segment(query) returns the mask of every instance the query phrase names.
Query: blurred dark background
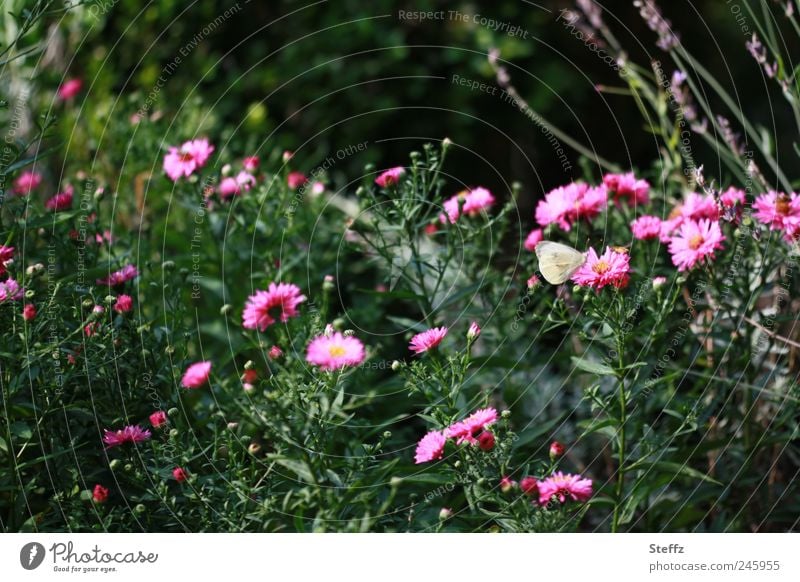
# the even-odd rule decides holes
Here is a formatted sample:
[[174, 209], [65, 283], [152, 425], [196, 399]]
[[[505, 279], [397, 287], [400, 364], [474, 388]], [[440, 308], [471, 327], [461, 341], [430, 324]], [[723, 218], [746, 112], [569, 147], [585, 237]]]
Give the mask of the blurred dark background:
[[[524, 183], [523, 212], [546, 190], [574, 178], [600, 174], [597, 165], [579, 163], [579, 154], [562, 142], [571, 169], [566, 172], [543, 131], [509, 102], [489, 93], [496, 83], [486, 55], [491, 46], [499, 48], [514, 83], [531, 107], [548, 121], [623, 169], [648, 167], [658, 156], [658, 147], [630, 96], [612, 92], [623, 85], [616, 72], [556, 20], [561, 9], [574, 7], [573, 2], [511, 0], [484, 2], [419, 0], [412, 2], [338, 0], [317, 2], [273, 1], [134, 2], [91, 2], [68, 15], [70, 25], [57, 27], [63, 49], [45, 71], [55, 85], [65, 77], [81, 77], [85, 82], [81, 114], [95, 126], [82, 137], [67, 124], [70, 160], [97, 164], [104, 154], [126, 140], [125, 132], [107, 130], [108, 119], [125, 121], [146, 103], [149, 123], [156, 123], [158, 138], [168, 145], [198, 134], [210, 135], [231, 156], [277, 148], [296, 150], [299, 170], [311, 170], [339, 149], [368, 140], [367, 151], [340, 160], [331, 171], [339, 183], [357, 178], [367, 160], [381, 167], [407, 163], [407, 154], [423, 140], [450, 137], [457, 145], [447, 167], [458, 182], [487, 185], [501, 194], [508, 191], [507, 179]], [[757, 67], [744, 45], [746, 39], [729, 5], [721, 1], [691, 2], [681, 1], [660, 3], [684, 42], [740, 101], [755, 120], [771, 117], [768, 95]], [[633, 61], [662, 60], [667, 75], [674, 69], [631, 1], [613, 1], [603, 16]], [[444, 19], [400, 18], [400, 11], [444, 11]], [[452, 83], [453, 75], [489, 84], [484, 92]], [[491, 20], [518, 27], [512, 35], [480, 23]], [[700, 147], [696, 157], [714, 156]], [[108, 164], [111, 169], [127, 161], [123, 158]], [[613, 89], [598, 93], [598, 84]], [[451, 17], [454, 10], [466, 18]]]

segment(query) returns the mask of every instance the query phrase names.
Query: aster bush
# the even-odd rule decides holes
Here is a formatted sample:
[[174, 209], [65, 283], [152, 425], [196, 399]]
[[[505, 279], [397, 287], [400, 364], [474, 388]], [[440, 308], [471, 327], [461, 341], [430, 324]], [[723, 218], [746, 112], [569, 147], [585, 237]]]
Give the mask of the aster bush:
[[[665, 57], [645, 67], [630, 60], [594, 2], [580, 2], [561, 17], [594, 34], [623, 67], [620, 93], [635, 100], [661, 153], [645, 168], [599, 158], [576, 140], [568, 142], [585, 155], [581, 169], [563, 183], [527, 184], [503, 175], [501, 189], [465, 180], [450, 169], [451, 157], [472, 155], [471, 147], [443, 136], [427, 138], [384, 165], [349, 149], [348, 173], [331, 171], [327, 159], [283, 146], [280, 134], [256, 135], [206, 118], [204, 105], [191, 103], [170, 121], [124, 104], [93, 164], [52, 137], [61, 122], [94, 136], [95, 127], [78, 113], [86, 82], [69, 77], [52, 86], [43, 78], [27, 106], [35, 112], [61, 111], [61, 121], [46, 113], [1, 159], [0, 291], [2, 415], [0, 422], [0, 525], [4, 531], [146, 531], [383, 532], [748, 531], [797, 529], [798, 415], [796, 304], [800, 203], [790, 171], [775, 162], [769, 140], [746, 124], [742, 130], [758, 148], [751, 156], [698, 84], [705, 81], [729, 107], [725, 93], [683, 47], [654, 2], [637, 2]], [[754, 37], [748, 46], [767, 76], [778, 81], [792, 111], [797, 110], [797, 87], [772, 38], [765, 46]], [[504, 90], [519, 96], [502, 49], [491, 46], [481, 66]], [[723, 151], [712, 172], [681, 149], [685, 130]], [[550, 284], [543, 242], [568, 245], [570, 261], [553, 265], [564, 281]], [[53, 15], [47, 2], [25, 17], [31, 29]], [[16, 123], [13, 112], [1, 119], [8, 134]], [[27, 28], [12, 45], [24, 52]], [[674, 70], [664, 85], [667, 55]]]

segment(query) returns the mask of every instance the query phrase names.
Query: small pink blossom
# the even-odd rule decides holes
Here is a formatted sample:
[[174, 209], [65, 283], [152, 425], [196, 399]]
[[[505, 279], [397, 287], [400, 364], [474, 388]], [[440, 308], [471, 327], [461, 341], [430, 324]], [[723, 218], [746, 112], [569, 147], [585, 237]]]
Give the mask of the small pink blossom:
[[491, 192], [487, 189], [482, 187], [478, 187], [473, 189], [463, 191], [453, 196], [443, 203], [445, 211], [439, 218], [443, 224], [448, 222], [455, 223], [462, 213], [468, 216], [474, 216], [483, 211], [487, 210], [495, 203], [495, 199]]
[[794, 192], [788, 194], [771, 191], [765, 194], [758, 196], [753, 204], [754, 213], [753, 215], [756, 220], [768, 226], [770, 230], [784, 230], [787, 234], [787, 238], [793, 238], [800, 228], [800, 197]]
[[533, 252], [538, 244], [542, 241], [544, 237], [542, 229], [534, 229], [528, 234], [524, 243], [524, 248], [529, 251]]
[[153, 428], [159, 428], [167, 424], [167, 414], [163, 411], [159, 410], [154, 412], [149, 416], [149, 420]]
[[615, 201], [625, 199], [629, 205], [633, 206], [645, 204], [649, 203], [649, 198], [650, 184], [645, 180], [636, 178], [634, 174], [631, 172], [623, 174], [606, 174], [603, 178], [603, 183], [611, 193], [612, 191]]
[[131, 296], [126, 294], [121, 294], [117, 299], [113, 307], [114, 311], [118, 313], [124, 313], [128, 312], [132, 309], [133, 301]]
[[417, 334], [412, 338], [409, 345], [409, 349], [416, 354], [420, 354], [437, 347], [448, 333], [448, 328], [443, 326], [444, 327], [433, 328]]
[[24, 293], [24, 290], [15, 279], [9, 278], [4, 281], [0, 281], [0, 303], [3, 303], [7, 301], [15, 301], [21, 299]]
[[333, 371], [341, 369], [347, 366], [359, 366], [365, 359], [366, 355], [363, 343], [355, 337], [345, 336], [339, 332], [335, 332], [329, 335], [320, 335], [313, 339], [307, 348], [306, 361], [311, 364], [316, 366], [325, 371]]
[[499, 483], [499, 487], [502, 493], [508, 493], [516, 487], [517, 483], [507, 476], [503, 476]]
[[446, 438], [442, 432], [438, 431], [430, 431], [420, 440], [417, 446], [415, 456], [415, 464], [419, 464], [442, 458], [446, 442]]
[[375, 180], [375, 184], [382, 188], [386, 188], [397, 183], [401, 177], [406, 173], [402, 166], [398, 166], [389, 169], [381, 173]]
[[584, 183], [578, 182], [556, 188], [545, 195], [545, 199], [539, 201], [535, 213], [537, 222], [543, 227], [556, 223], [562, 230], [569, 231], [574, 223], [581, 218], [590, 220], [597, 216], [607, 205], [608, 199], [608, 193], [605, 186], [591, 187]]
[[572, 275], [572, 281], [581, 286], [587, 286], [599, 290], [608, 285], [620, 288], [625, 287], [628, 283], [630, 271], [630, 256], [626, 253], [618, 252], [609, 247], [599, 258], [593, 248], [589, 249], [586, 260], [582, 266]]
[[188, 472], [184, 468], [180, 467], [175, 467], [172, 472], [173, 477], [177, 482], [181, 483], [186, 481], [188, 477]]
[[279, 359], [279, 358], [283, 356], [283, 352], [279, 346], [275, 345], [273, 345], [270, 349], [268, 353], [268, 357], [273, 360]]
[[208, 382], [212, 365], [211, 361], [202, 361], [190, 365], [186, 370], [182, 378], [181, 383], [182, 386], [188, 389], [195, 389], [204, 385]]
[[248, 172], [254, 172], [258, 168], [260, 161], [258, 156], [249, 156], [244, 158], [243, 163], [243, 168]]
[[129, 443], [136, 443], [144, 441], [152, 437], [149, 430], [140, 428], [138, 425], [129, 425], [118, 431], [104, 430], [103, 440], [107, 447], [109, 448]]
[[259, 290], [248, 298], [243, 314], [243, 327], [247, 329], [257, 329], [262, 332], [269, 326], [273, 324], [278, 320], [285, 323], [292, 317], [296, 317], [298, 313], [297, 309], [298, 305], [306, 300], [299, 287], [292, 284], [271, 282], [267, 290]]
[[71, 208], [73, 202], [74, 190], [72, 186], [67, 186], [63, 191], [53, 196], [45, 202], [45, 208], [57, 212], [67, 210]]
[[540, 280], [538, 276], [534, 274], [527, 280], [526, 284], [528, 289], [531, 290], [535, 288], [540, 284]]
[[482, 331], [478, 323], [473, 321], [470, 325], [467, 332], [467, 338], [469, 341], [473, 341], [479, 337]]
[[214, 151], [214, 146], [210, 144], [207, 139], [203, 138], [185, 142], [179, 147], [170, 147], [163, 161], [163, 167], [166, 174], [172, 181], [176, 181], [182, 177], [188, 177], [204, 166]]
[[483, 431], [477, 438], [477, 443], [479, 448], [484, 451], [490, 451], [494, 448], [495, 444], [495, 438], [493, 433], [489, 431]]
[[556, 472], [551, 476], [544, 480], [538, 483], [539, 498], [539, 504], [543, 506], [547, 505], [554, 497], [562, 504], [566, 502], [568, 498], [574, 501], [583, 502], [588, 501], [592, 494], [592, 481], [589, 479], [582, 479], [579, 475], [565, 474], [561, 472]]
[[713, 259], [716, 250], [723, 248], [722, 241], [726, 240], [722, 233], [718, 222], [706, 219], [698, 221], [689, 220], [683, 223], [678, 234], [672, 238], [669, 244], [669, 251], [674, 265], [678, 267], [679, 272], [691, 269], [699, 262], [706, 258]]
[[496, 409], [492, 408], [480, 409], [468, 417], [461, 421], [457, 422], [446, 429], [445, 434], [447, 437], [457, 439], [457, 444], [461, 444], [465, 442], [475, 445], [479, 442], [476, 437], [484, 431], [486, 427], [492, 425], [497, 421], [498, 415]]
[[653, 216], [645, 215], [634, 220], [631, 224], [631, 229], [635, 238], [641, 240], [646, 240], [661, 237], [662, 222], [660, 218]]
[[14, 181], [13, 190], [15, 194], [24, 196], [29, 194], [33, 190], [37, 188], [41, 183], [43, 179], [41, 173], [30, 171], [25, 171], [19, 175], [17, 179]]
[[520, 488], [522, 492], [526, 495], [530, 496], [534, 496], [538, 494], [538, 488], [539, 484], [537, 479], [532, 476], [526, 476], [520, 480]]
[[292, 190], [296, 190], [305, 184], [308, 180], [304, 174], [300, 172], [295, 171], [289, 173], [287, 177], [287, 183], [288, 187]]
[[81, 91], [83, 84], [82, 80], [78, 78], [72, 78], [65, 81], [59, 88], [57, 93], [60, 100], [65, 101], [70, 100], [76, 96]]
[[34, 320], [36, 316], [37, 312], [36, 308], [34, 304], [29, 303], [24, 306], [23, 311], [23, 319], [29, 322]]
[[112, 287], [118, 286], [137, 277], [139, 273], [137, 268], [133, 265], [127, 265], [115, 272], [111, 273], [108, 277], [97, 279], [96, 283], [100, 285], [106, 285]]

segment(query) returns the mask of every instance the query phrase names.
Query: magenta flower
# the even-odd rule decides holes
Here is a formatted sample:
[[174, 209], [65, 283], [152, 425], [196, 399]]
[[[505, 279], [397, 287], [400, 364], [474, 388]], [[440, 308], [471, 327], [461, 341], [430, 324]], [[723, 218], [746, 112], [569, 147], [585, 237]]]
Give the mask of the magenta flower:
[[71, 209], [73, 201], [74, 190], [72, 186], [67, 186], [63, 191], [53, 196], [45, 202], [45, 208], [57, 212]]
[[130, 295], [125, 294], [121, 294], [117, 299], [113, 307], [114, 310], [118, 313], [126, 313], [132, 309], [133, 301]]
[[730, 208], [736, 206], [743, 206], [746, 200], [744, 191], [734, 187], [730, 187], [720, 195], [721, 202], [725, 208]]
[[542, 229], [534, 229], [528, 234], [524, 243], [524, 248], [529, 251], [533, 252], [538, 244], [544, 238]]
[[599, 258], [593, 247], [588, 250], [586, 262], [572, 275], [572, 281], [581, 286], [587, 286], [599, 290], [608, 285], [620, 288], [625, 287], [628, 283], [630, 271], [630, 257], [627, 253], [619, 252], [607, 247], [606, 251]]
[[484, 431], [484, 429], [497, 421], [498, 415], [496, 409], [492, 408], [487, 408], [478, 410], [467, 418], [452, 425], [445, 430], [445, 435], [450, 438], [455, 438], [458, 445], [466, 442], [475, 445], [479, 442], [477, 437]]
[[794, 192], [788, 194], [771, 191], [758, 197], [753, 204], [754, 211], [754, 219], [768, 226], [770, 230], [785, 230], [786, 238], [792, 240], [800, 229], [800, 197]]
[[154, 428], [159, 428], [163, 426], [167, 423], [167, 414], [163, 411], [159, 410], [154, 412], [149, 416], [149, 420], [151, 424]]
[[206, 138], [184, 142], [180, 147], [170, 147], [163, 161], [163, 167], [166, 174], [172, 181], [176, 181], [183, 176], [188, 177], [205, 165], [215, 148]]
[[107, 285], [111, 287], [115, 287], [120, 285], [137, 277], [139, 273], [137, 268], [133, 265], [127, 265], [115, 272], [111, 273], [108, 277], [97, 279], [96, 283], [100, 285]]
[[290, 318], [298, 315], [297, 306], [306, 300], [299, 287], [292, 284], [271, 282], [266, 290], [259, 290], [248, 298], [243, 314], [243, 327], [247, 329], [257, 329], [262, 332], [278, 320], [285, 323]]
[[30, 171], [26, 171], [21, 174], [18, 177], [15, 181], [13, 187], [13, 192], [18, 195], [27, 195], [41, 184], [42, 180], [42, 175], [36, 172]]
[[355, 337], [345, 336], [339, 332], [335, 332], [329, 335], [322, 334], [313, 339], [307, 348], [306, 361], [311, 364], [316, 366], [325, 371], [333, 371], [341, 369], [347, 366], [358, 366], [365, 360], [366, 355], [363, 343]]
[[645, 180], [637, 179], [634, 174], [631, 172], [623, 174], [606, 174], [603, 178], [603, 182], [606, 187], [613, 195], [616, 202], [624, 198], [629, 205], [633, 206], [645, 204], [649, 203], [649, 198], [650, 184]]
[[582, 479], [579, 475], [565, 474], [559, 471], [546, 479], [538, 482], [539, 504], [543, 506], [548, 504], [555, 497], [562, 505], [569, 498], [574, 501], [583, 502], [587, 501], [592, 495], [592, 481], [589, 479]]
[[438, 431], [429, 431], [418, 443], [415, 454], [415, 464], [419, 464], [442, 458], [446, 442], [446, 438], [442, 432]]
[[21, 299], [25, 290], [20, 286], [18, 282], [11, 278], [9, 278], [4, 281], [0, 281], [0, 303], [3, 303], [7, 301], [15, 301]]
[[243, 159], [243, 165], [244, 169], [248, 172], [254, 172], [258, 168], [260, 161], [258, 156], [249, 156]]
[[58, 89], [57, 93], [60, 100], [65, 101], [72, 99], [81, 91], [83, 84], [82, 80], [77, 78], [72, 78], [64, 82]]
[[608, 193], [605, 186], [591, 187], [584, 183], [579, 182], [556, 188], [545, 195], [545, 199], [539, 201], [535, 213], [537, 222], [543, 227], [556, 223], [562, 230], [569, 231], [574, 223], [581, 218], [589, 220], [595, 217], [607, 206], [608, 198]]
[[182, 378], [181, 383], [182, 386], [188, 389], [195, 389], [204, 385], [208, 382], [212, 365], [211, 361], [202, 361], [190, 365], [186, 370]]
[[468, 216], [474, 216], [491, 207], [495, 202], [495, 198], [488, 189], [481, 187], [462, 191], [444, 202], [445, 213], [440, 215], [440, 222], [444, 223], [448, 222], [455, 223], [462, 213]]
[[295, 190], [299, 188], [305, 184], [308, 180], [304, 174], [300, 172], [295, 171], [288, 174], [287, 179], [287, 185], [291, 190]]
[[448, 332], [448, 328], [443, 326], [444, 327], [433, 328], [417, 334], [412, 338], [408, 348], [416, 354], [420, 354], [430, 350], [438, 346], [441, 342]]
[[662, 222], [660, 218], [653, 216], [645, 215], [634, 220], [631, 224], [631, 229], [635, 238], [641, 240], [646, 240], [661, 237]]
[[389, 169], [383, 172], [375, 179], [375, 183], [382, 188], [386, 188], [397, 183], [404, 174], [406, 172], [402, 166], [398, 166]]
[[140, 428], [138, 425], [129, 425], [118, 431], [104, 430], [103, 440], [107, 447], [109, 448], [129, 443], [136, 443], [144, 441], [152, 437], [149, 430]]
[[713, 259], [716, 250], [723, 248], [722, 241], [726, 240], [722, 233], [718, 222], [705, 219], [698, 222], [692, 220], [684, 222], [681, 226], [679, 234], [672, 238], [669, 245], [669, 251], [674, 265], [678, 267], [678, 271], [685, 271], [692, 268], [706, 257]]

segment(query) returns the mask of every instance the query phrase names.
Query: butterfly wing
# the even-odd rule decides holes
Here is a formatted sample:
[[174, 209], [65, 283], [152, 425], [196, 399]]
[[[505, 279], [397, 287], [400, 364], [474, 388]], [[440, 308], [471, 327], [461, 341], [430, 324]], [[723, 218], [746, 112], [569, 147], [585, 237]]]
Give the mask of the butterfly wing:
[[539, 269], [547, 282], [551, 284], [556, 285], [563, 283], [585, 262], [585, 256], [577, 250], [563, 244], [550, 241], [543, 241], [538, 243], [535, 250], [539, 263]]

